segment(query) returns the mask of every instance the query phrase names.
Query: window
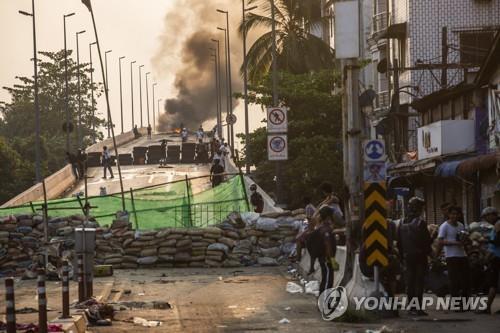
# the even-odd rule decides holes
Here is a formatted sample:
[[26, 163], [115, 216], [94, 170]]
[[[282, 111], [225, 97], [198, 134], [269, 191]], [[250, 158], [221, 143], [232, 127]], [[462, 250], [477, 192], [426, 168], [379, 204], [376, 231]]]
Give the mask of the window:
[[477, 31], [473, 32], [460, 32], [460, 58], [462, 64], [467, 64], [480, 65], [487, 54], [492, 44], [494, 36], [494, 32], [490, 31]]
[[407, 42], [406, 44], [407, 39], [405, 38], [399, 38], [398, 41], [398, 53], [399, 67], [402, 68], [406, 67], [406, 60], [407, 46]]

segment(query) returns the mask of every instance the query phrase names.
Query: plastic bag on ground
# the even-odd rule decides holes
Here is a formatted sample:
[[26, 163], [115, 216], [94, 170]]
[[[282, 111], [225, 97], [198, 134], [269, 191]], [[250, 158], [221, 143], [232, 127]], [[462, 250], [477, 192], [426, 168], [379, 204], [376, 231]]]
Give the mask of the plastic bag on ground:
[[304, 292], [302, 287], [296, 283], [294, 282], [288, 282], [286, 287], [286, 291], [292, 294], [298, 293], [302, 293]]
[[314, 280], [307, 282], [305, 285], [305, 292], [308, 294], [312, 294], [316, 296], [319, 296], [319, 281]]
[[133, 323], [136, 325], [141, 325], [145, 327], [157, 327], [162, 325], [162, 322], [160, 321], [147, 320], [143, 318], [139, 317], [134, 317], [133, 319]]

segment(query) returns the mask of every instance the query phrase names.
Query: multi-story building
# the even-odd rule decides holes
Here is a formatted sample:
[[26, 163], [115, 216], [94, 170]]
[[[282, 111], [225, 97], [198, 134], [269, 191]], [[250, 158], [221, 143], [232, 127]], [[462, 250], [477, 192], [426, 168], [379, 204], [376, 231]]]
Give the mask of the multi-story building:
[[372, 32], [367, 42], [370, 46], [371, 58], [374, 63], [373, 80], [377, 95], [374, 112], [371, 116], [374, 125], [380, 124], [381, 133], [390, 134], [391, 157], [397, 161], [416, 157], [417, 143], [416, 129], [419, 125], [418, 115], [411, 106], [412, 102], [440, 89], [449, 87], [464, 81], [469, 73], [477, 71], [493, 40], [494, 33], [500, 24], [500, 1], [489, 0], [373, 0], [373, 11]]

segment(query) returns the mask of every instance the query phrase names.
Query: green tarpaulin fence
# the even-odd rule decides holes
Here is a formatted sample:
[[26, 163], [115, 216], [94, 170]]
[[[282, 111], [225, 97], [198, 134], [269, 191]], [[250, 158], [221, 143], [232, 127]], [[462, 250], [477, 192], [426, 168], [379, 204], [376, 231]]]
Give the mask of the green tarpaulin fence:
[[[136, 228], [145, 230], [166, 227], [200, 227], [220, 222], [232, 211], [248, 211], [249, 207], [242, 175], [228, 175], [225, 182], [214, 188], [209, 187], [209, 176], [199, 177], [190, 179], [186, 177], [185, 179], [140, 189], [133, 189], [125, 192], [125, 205], [130, 215], [130, 219]], [[90, 214], [102, 225], [111, 224], [117, 211], [122, 211], [121, 194], [89, 197], [88, 201], [92, 207]], [[84, 198], [77, 197], [47, 201], [49, 216], [65, 216], [83, 213]], [[44, 202], [35, 202], [19, 206], [0, 209], [0, 216], [36, 212], [41, 212]], [[193, 182], [199, 191], [193, 194]]]

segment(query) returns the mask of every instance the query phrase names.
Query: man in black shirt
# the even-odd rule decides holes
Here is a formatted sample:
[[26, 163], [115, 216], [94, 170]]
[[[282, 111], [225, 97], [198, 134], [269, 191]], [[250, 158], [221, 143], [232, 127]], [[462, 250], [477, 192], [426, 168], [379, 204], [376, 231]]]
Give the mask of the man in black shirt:
[[407, 294], [409, 299], [417, 298], [419, 305], [417, 309], [411, 311], [410, 314], [415, 315], [428, 315], [421, 309], [424, 289], [424, 281], [425, 275], [428, 269], [428, 256], [432, 253], [431, 244], [431, 238], [427, 228], [427, 224], [421, 217], [425, 204], [424, 200], [417, 197], [412, 197], [409, 202], [409, 215], [404, 219], [403, 224], [399, 226], [398, 235], [398, 244], [399, 252], [402, 257], [406, 270], [406, 280]]
[[250, 186], [250, 190], [252, 193], [250, 199], [251, 204], [254, 208], [254, 212], [258, 213], [262, 213], [263, 211], [264, 205], [264, 201], [262, 195], [257, 191], [257, 187], [254, 183]]
[[78, 161], [76, 156], [75, 155], [75, 154], [68, 152], [66, 152], [66, 154], [68, 162], [69, 163], [71, 164], [72, 170], [74, 175], [77, 180], [79, 179], [81, 175], [79, 174], [78, 165]]
[[211, 168], [210, 173], [210, 179], [212, 183], [212, 187], [215, 187], [222, 183], [223, 179], [224, 168], [220, 165], [219, 160], [214, 160], [214, 162]]

